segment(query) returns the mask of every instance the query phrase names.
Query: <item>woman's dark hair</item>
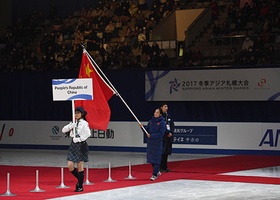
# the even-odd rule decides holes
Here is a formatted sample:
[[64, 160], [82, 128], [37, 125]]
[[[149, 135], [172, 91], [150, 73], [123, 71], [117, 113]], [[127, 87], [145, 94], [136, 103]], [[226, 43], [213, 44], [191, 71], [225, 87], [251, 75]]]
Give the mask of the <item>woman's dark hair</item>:
[[75, 112], [77, 111], [81, 112], [81, 115], [84, 120], [87, 121], [86, 118], [87, 112], [85, 111], [83, 107], [76, 107]]
[[161, 107], [157, 108], [159, 109], [161, 115], [163, 115], [163, 111], [162, 111]]

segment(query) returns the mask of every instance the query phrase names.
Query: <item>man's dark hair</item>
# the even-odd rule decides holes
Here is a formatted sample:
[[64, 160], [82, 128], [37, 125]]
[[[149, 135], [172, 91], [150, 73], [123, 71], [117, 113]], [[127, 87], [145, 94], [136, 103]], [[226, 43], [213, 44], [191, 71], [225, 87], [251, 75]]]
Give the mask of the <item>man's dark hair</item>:
[[161, 102], [160, 104], [160, 108], [161, 107], [165, 105], [168, 105], [167, 102]]

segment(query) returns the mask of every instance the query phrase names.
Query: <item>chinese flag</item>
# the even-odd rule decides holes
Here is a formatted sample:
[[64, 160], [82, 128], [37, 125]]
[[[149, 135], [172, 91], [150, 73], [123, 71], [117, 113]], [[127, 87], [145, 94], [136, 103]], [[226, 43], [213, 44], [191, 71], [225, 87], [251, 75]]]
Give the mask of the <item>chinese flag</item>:
[[75, 100], [75, 107], [82, 106], [87, 112], [86, 119], [89, 123], [89, 127], [93, 129], [106, 130], [109, 122], [111, 113], [110, 108], [108, 104], [108, 100], [112, 97], [115, 92], [103, 79], [98, 72], [93, 64], [90, 60], [85, 50], [82, 55], [82, 59], [79, 74], [79, 78], [92, 78], [93, 92], [93, 100]]

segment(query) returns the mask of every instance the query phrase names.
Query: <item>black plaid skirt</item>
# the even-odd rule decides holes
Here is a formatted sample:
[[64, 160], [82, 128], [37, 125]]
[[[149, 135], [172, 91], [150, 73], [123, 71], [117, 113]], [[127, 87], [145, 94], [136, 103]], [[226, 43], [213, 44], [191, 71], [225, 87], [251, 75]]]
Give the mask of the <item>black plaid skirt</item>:
[[84, 153], [81, 152], [81, 149], [82, 143], [79, 142], [75, 143], [72, 141], [69, 148], [67, 158], [68, 161], [73, 161], [71, 162], [77, 163], [81, 161], [87, 162], [89, 161], [88, 158], [89, 151], [87, 151]]

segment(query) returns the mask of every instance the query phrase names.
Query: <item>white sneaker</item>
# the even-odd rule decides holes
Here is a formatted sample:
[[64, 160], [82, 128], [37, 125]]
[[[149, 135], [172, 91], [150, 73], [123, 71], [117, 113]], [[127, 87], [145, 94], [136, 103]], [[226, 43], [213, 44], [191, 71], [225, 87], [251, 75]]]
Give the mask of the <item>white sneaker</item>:
[[152, 175], [152, 177], [150, 179], [151, 181], [155, 181], [157, 178], [157, 176]]
[[157, 175], [158, 178], [161, 174], [161, 172], [158, 172]]

